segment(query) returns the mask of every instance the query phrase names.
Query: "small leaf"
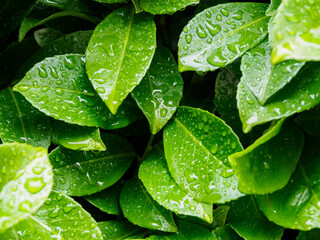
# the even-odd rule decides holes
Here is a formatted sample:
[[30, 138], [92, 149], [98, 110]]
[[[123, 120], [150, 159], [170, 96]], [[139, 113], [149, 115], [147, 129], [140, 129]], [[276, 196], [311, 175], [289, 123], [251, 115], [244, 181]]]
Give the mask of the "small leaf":
[[61, 121], [53, 121], [54, 130], [52, 143], [74, 150], [81, 150], [86, 151], [90, 150], [105, 151], [106, 148], [100, 137], [100, 132], [99, 128], [87, 127], [80, 126], [72, 124], [68, 124]]
[[200, 0], [181, 0], [177, 1], [173, 0], [160, 0], [156, 1], [148, 0], [140, 0], [140, 5], [143, 10], [150, 13], [154, 15], [157, 14], [172, 14], [179, 10], [181, 10], [190, 5], [194, 5], [198, 4]]
[[123, 213], [126, 218], [131, 222], [141, 227], [168, 232], [177, 232], [178, 230], [173, 218], [172, 213], [163, 207], [153, 200], [146, 190], [142, 184], [139, 179], [132, 178], [125, 183], [122, 189], [120, 196], [120, 205]]
[[2, 141], [7, 143], [14, 142], [26, 143], [33, 146], [38, 147], [45, 147], [47, 150], [51, 143], [52, 129], [50, 118], [45, 115], [32, 106], [20, 93], [13, 92], [10, 87], [5, 89], [0, 92], [0, 102], [2, 103], [0, 106], [0, 136]]
[[88, 212], [87, 212], [76, 202], [73, 199], [59, 193], [52, 191], [49, 197], [45, 202], [35, 213], [2, 234], [0, 234], [0, 239], [17, 239], [17, 237], [24, 240], [45, 239], [71, 239], [94, 240], [103, 240], [102, 235], [97, 224]]
[[318, 105], [310, 110], [302, 113], [297, 117], [296, 116], [295, 120], [299, 126], [300, 126], [311, 136], [320, 136], [320, 105]]
[[138, 175], [145, 187], [148, 192], [152, 197], [156, 201], [162, 206], [178, 214], [190, 216], [194, 216], [202, 219], [210, 223], [212, 222], [212, 205], [208, 204], [202, 203], [196, 200], [189, 194], [183, 191], [174, 181], [169, 172], [164, 155], [163, 150], [157, 145], [151, 152], [148, 156], [146, 160], [140, 166]]
[[306, 143], [306, 145], [296, 169], [289, 182], [285, 187], [280, 190], [268, 195], [257, 196], [257, 200], [260, 208], [267, 217], [268, 219], [281, 226], [288, 228], [297, 229], [305, 231], [320, 227], [320, 184], [319, 180], [320, 174], [320, 168], [319, 164], [320, 158], [319, 139], [312, 139]]
[[[13, 143], [11, 144], [0, 144], [0, 151], [1, 171], [0, 180], [0, 234], [1, 233], [20, 222], [38, 209], [49, 195], [51, 191], [53, 179], [52, 168], [47, 155], [47, 151], [43, 148], [37, 148], [24, 144]], [[8, 238], [4, 238], [0, 235], [0, 239], [10, 239]]]
[[277, 10], [281, 3], [281, 0], [271, 0], [271, 2], [266, 12], [267, 17], [268, 16], [272, 16]]
[[155, 51], [156, 43], [156, 30], [154, 22], [152, 18], [149, 14], [143, 13], [136, 15], [133, 6], [128, 6], [119, 9], [108, 15], [106, 19], [101, 22], [96, 28], [91, 38], [86, 52], [87, 64], [87, 73], [95, 89], [113, 114], [116, 114], [118, 108], [126, 97], [141, 81], [149, 67]]
[[320, 61], [320, 52], [319, 48], [320, 44], [319, 32], [320, 24], [318, 20], [320, 17], [320, 8], [319, 1], [312, 1], [304, 0], [297, 2], [294, 0], [283, 0], [277, 11], [274, 21], [273, 32], [272, 36], [273, 48], [271, 56], [272, 63], [275, 64], [290, 59], [310, 61]]
[[246, 149], [242, 151], [229, 156], [229, 160], [239, 181], [238, 189], [242, 192], [248, 194], [264, 194], [273, 192], [282, 188], [287, 184], [296, 167], [303, 149], [304, 139], [303, 132], [295, 125], [287, 121], [282, 128], [282, 125], [285, 119], [284, 118], [272, 125], [263, 136], [258, 139], [250, 146]]
[[320, 97], [318, 89], [320, 89], [320, 65], [316, 62], [311, 62], [306, 64], [294, 79], [282, 89], [273, 96], [272, 100], [262, 106], [255, 97], [243, 79], [240, 82], [238, 86], [237, 99], [237, 104], [243, 126], [243, 130], [246, 134], [255, 126], [272, 120], [290, 116], [290, 115], [307, 110], [320, 103]]
[[267, 26], [269, 17], [265, 16], [267, 5], [259, 3], [228, 3], [211, 7], [205, 10], [194, 17], [183, 30], [180, 36], [179, 43], [179, 68], [181, 72], [186, 71], [212, 71], [225, 66], [241, 56], [244, 52], [260, 43], [267, 36]]
[[246, 196], [228, 204], [230, 208], [227, 219], [232, 228], [242, 237], [247, 240], [280, 240], [283, 233], [283, 228], [269, 221], [262, 213], [259, 209], [256, 202], [254, 196]]
[[242, 239], [229, 225], [226, 225], [219, 227], [213, 231], [212, 231], [215, 236], [216, 236], [217, 240], [240, 240]]
[[179, 105], [182, 96], [183, 86], [183, 81], [173, 57], [169, 50], [163, 47], [158, 47], [155, 54], [149, 69], [139, 85], [133, 90], [132, 95], [149, 121], [151, 133], [155, 134], [163, 128], [163, 127], [173, 115]]
[[222, 205], [213, 210], [213, 227], [220, 227], [224, 225], [225, 225], [226, 220], [228, 212], [230, 207], [227, 205]]
[[54, 169], [54, 190], [72, 196], [83, 196], [92, 194], [100, 191], [116, 183], [125, 173], [131, 164], [135, 156], [135, 153], [131, 146], [124, 138], [111, 134], [105, 133], [101, 135], [103, 141], [108, 150], [101, 152], [73, 151], [62, 147], [59, 147], [52, 151], [49, 156]]
[[173, 178], [179, 186], [182, 189], [194, 197], [201, 202], [211, 203], [222, 203], [236, 199], [243, 195], [237, 190], [238, 180], [234, 174], [228, 159], [229, 155], [242, 150], [242, 147], [237, 137], [225, 123], [214, 115], [202, 110], [188, 107], [179, 107], [176, 115], [172, 122], [164, 128], [164, 144], [165, 154], [169, 170]]

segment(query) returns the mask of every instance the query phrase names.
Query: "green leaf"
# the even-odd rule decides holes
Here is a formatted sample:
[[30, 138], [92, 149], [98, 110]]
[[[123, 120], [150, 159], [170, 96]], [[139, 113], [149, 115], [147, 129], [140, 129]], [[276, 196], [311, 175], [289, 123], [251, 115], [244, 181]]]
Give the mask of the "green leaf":
[[281, 3], [281, 0], [271, 0], [271, 2], [266, 12], [267, 17], [268, 16], [272, 16], [277, 10]]
[[3, 142], [15, 142], [26, 143], [36, 147], [45, 147], [47, 150], [51, 143], [52, 129], [50, 118], [40, 112], [35, 108], [22, 96], [19, 93], [13, 92], [11, 88], [6, 88], [0, 92], [0, 137]]
[[284, 188], [271, 194], [256, 197], [260, 208], [267, 217], [269, 219], [275, 223], [286, 228], [299, 229], [304, 231], [320, 227], [320, 184], [319, 180], [320, 174], [320, 168], [319, 164], [320, 158], [319, 139], [313, 139], [312, 141], [306, 142], [306, 145], [296, 169], [289, 182]]
[[158, 47], [155, 54], [149, 69], [139, 85], [133, 90], [132, 95], [143, 112], [149, 121], [151, 133], [155, 134], [160, 131], [172, 116], [179, 104], [182, 97], [183, 87], [183, 81], [171, 52], [166, 47]]
[[100, 129], [91, 127], [85, 127], [72, 124], [68, 124], [61, 121], [54, 121], [53, 124], [54, 129], [52, 143], [74, 150], [81, 150], [86, 151], [90, 150], [105, 151], [106, 148], [100, 137]]
[[156, 1], [148, 0], [140, 0], [140, 5], [143, 10], [150, 13], [154, 15], [157, 14], [172, 14], [179, 10], [181, 10], [190, 5], [194, 5], [198, 4], [201, 0], [182, 0], [178, 1], [172, 0], [160, 0]]
[[304, 232], [306, 231], [300, 231], [298, 236], [297, 239], [298, 240], [313, 240], [318, 238], [320, 234], [320, 230], [318, 229], [313, 229], [315, 230]]
[[273, 192], [282, 188], [287, 184], [296, 167], [303, 149], [304, 139], [303, 132], [295, 125], [290, 122], [286, 122], [282, 128], [282, 125], [285, 119], [284, 118], [274, 124], [267, 130], [265, 134], [258, 139], [250, 146], [241, 152], [239, 152], [229, 156], [229, 160], [239, 181], [238, 190], [247, 194], [264, 194]]
[[162, 206], [178, 214], [190, 216], [194, 216], [202, 219], [210, 223], [212, 222], [212, 205], [200, 202], [194, 199], [191, 195], [187, 193], [177, 185], [171, 176], [167, 166], [163, 151], [159, 146], [155, 146], [144, 162], [140, 166], [138, 175], [145, 187], [148, 192], [152, 197], [156, 201]]
[[293, 60], [284, 62], [274, 65], [271, 64], [271, 48], [268, 42], [263, 42], [251, 50], [245, 53], [242, 59], [241, 66], [241, 70], [243, 75], [243, 79], [248, 87], [258, 100], [261, 105], [263, 105], [276, 93], [281, 89], [287, 85], [303, 66], [304, 66], [305, 62], [298, 62]]
[[230, 205], [230, 208], [227, 219], [232, 228], [242, 237], [247, 240], [257, 240], [255, 239], [264, 240], [280, 240], [283, 233], [283, 228], [269, 221], [262, 213], [259, 209], [256, 202], [254, 196], [247, 196], [227, 204]]
[[2, 234], [0, 234], [0, 239], [21, 239], [25, 240], [44, 239], [71, 239], [94, 240], [103, 240], [102, 235], [96, 223], [89, 213], [84, 210], [80, 205], [71, 198], [56, 192], [52, 191], [49, 197], [45, 202], [35, 213]]
[[315, 62], [311, 62], [306, 64], [294, 79], [282, 89], [273, 96], [272, 100], [262, 106], [251, 91], [244, 80], [242, 79], [238, 85], [237, 100], [237, 104], [243, 126], [243, 130], [246, 134], [255, 126], [272, 120], [290, 116], [290, 115], [307, 110], [320, 103], [320, 97], [318, 89], [320, 88], [320, 72], [319, 63]]
[[97, 26], [91, 38], [86, 52], [87, 64], [87, 73], [95, 89], [113, 114], [116, 114], [118, 108], [126, 97], [141, 81], [149, 67], [156, 48], [156, 31], [155, 24], [151, 15], [144, 13], [136, 15], [133, 6], [128, 6], [117, 10], [112, 13]]
[[139, 13], [143, 11], [141, 8], [140, 4], [140, 0], [132, 0], [133, 5], [134, 4], [136, 14], [137, 13]]
[[123, 183], [122, 181], [118, 181], [117, 183], [106, 189], [100, 192], [90, 195], [84, 197], [86, 200], [96, 207], [100, 209], [100, 210], [109, 214], [117, 215], [121, 215], [121, 209], [119, 203], [119, 198]]
[[177, 232], [178, 230], [173, 218], [172, 213], [163, 207], [153, 200], [146, 190], [142, 184], [139, 179], [132, 178], [125, 183], [122, 189], [120, 196], [120, 205], [123, 213], [126, 218], [131, 222], [141, 227], [168, 232]]
[[220, 227], [224, 225], [225, 225], [226, 220], [228, 212], [230, 207], [227, 205], [222, 205], [213, 210], [213, 227]]
[[112, 220], [114, 221], [110, 221], [98, 222], [98, 225], [103, 235], [103, 239], [105, 240], [128, 239], [132, 239], [143, 238], [147, 233], [148, 232], [144, 229], [134, 225], [129, 222], [125, 220]]
[[110, 4], [121, 3], [125, 3], [129, 1], [127, 0], [92, 0], [94, 1], [104, 3]]
[[314, 136], [320, 136], [320, 105], [319, 105], [310, 110], [302, 113], [297, 117], [296, 116], [295, 120], [299, 126], [301, 126], [309, 135]]
[[[52, 168], [47, 155], [47, 151], [43, 148], [36, 148], [25, 144], [14, 143], [10, 144], [0, 144], [0, 151], [1, 171], [0, 180], [0, 233], [11, 227], [27, 217], [38, 209], [49, 195], [51, 191], [53, 179]], [[9, 238], [4, 238], [0, 235], [0, 239], [7, 239]]]
[[164, 128], [164, 136], [163, 134], [165, 154], [169, 170], [173, 178], [182, 190], [183, 189], [188, 193], [201, 202], [211, 203], [224, 203], [243, 196], [237, 189], [238, 181], [228, 160], [228, 156], [243, 149], [237, 136], [233, 132], [224, 122], [214, 115], [202, 110], [188, 107], [179, 107], [176, 115], [172, 122]]
[[101, 6], [97, 4], [95, 4], [91, 1], [85, 0], [39, 0], [36, 2], [44, 4], [51, 7], [57, 8], [63, 10], [70, 11], [85, 12], [94, 13], [100, 10], [98, 8], [102, 9], [101, 8]]
[[92, 194], [100, 191], [116, 183], [125, 173], [131, 164], [135, 156], [135, 152], [129, 143], [123, 138], [119, 136], [111, 134], [103, 133], [101, 136], [104, 143], [107, 147], [107, 151], [99, 152], [75, 151], [60, 147], [57, 148], [50, 153], [49, 157], [54, 169], [54, 190], [58, 191], [71, 196], [83, 196]]
[[61, 37], [64, 34], [61, 32], [53, 29], [47, 28], [41, 28], [43, 29], [36, 30], [34, 33], [34, 37], [36, 41], [40, 47], [44, 47], [51, 42]]
[[179, 68], [181, 72], [186, 71], [212, 71], [225, 66], [241, 56], [244, 52], [260, 43], [267, 36], [267, 26], [269, 17], [265, 16], [267, 5], [259, 3], [227, 3], [208, 8], [194, 17], [183, 30], [180, 36], [179, 43]]
[[283, 0], [277, 11], [274, 21], [275, 21], [272, 31], [273, 31], [272, 37], [273, 47], [271, 59], [274, 64], [290, 59], [310, 61], [311, 60], [320, 61], [320, 49], [319, 51], [320, 41], [319, 33], [320, 23], [318, 20], [320, 16], [320, 8], [319, 1], [312, 1], [304, 0], [297, 2], [294, 0]]
[[212, 231], [214, 235], [215, 235], [218, 240], [239, 240], [243, 239], [239, 236], [237, 234], [229, 225], [226, 225], [219, 227], [213, 231]]

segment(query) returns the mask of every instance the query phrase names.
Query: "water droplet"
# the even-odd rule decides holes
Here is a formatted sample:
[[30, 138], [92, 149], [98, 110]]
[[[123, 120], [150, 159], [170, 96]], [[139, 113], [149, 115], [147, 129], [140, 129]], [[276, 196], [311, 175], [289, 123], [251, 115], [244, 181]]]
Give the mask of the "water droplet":
[[202, 130], [204, 127], [204, 125], [201, 121], [198, 125], [199, 130]]
[[187, 43], [190, 44], [192, 40], [192, 35], [191, 34], [187, 34], [185, 37]]
[[56, 208], [52, 211], [49, 213], [49, 217], [54, 218], [56, 218], [59, 214], [59, 210], [60, 210], [58, 206], [56, 206]]
[[44, 170], [45, 168], [44, 167], [36, 166], [35, 167], [34, 166], [32, 170], [33, 172], [34, 173], [38, 175], [41, 174]]
[[49, 66], [51, 76], [57, 79], [58, 79], [58, 73], [55, 67], [51, 66]]
[[42, 190], [45, 186], [46, 185], [44, 181], [43, 182], [43, 178], [30, 178], [26, 180], [25, 187], [29, 192], [33, 194], [37, 193]]
[[221, 173], [221, 176], [227, 178], [231, 177], [232, 175], [233, 177], [233, 169], [228, 169], [224, 168]]
[[197, 29], [197, 34], [200, 38], [204, 38], [207, 37], [207, 34], [204, 28], [200, 25], [199, 25]]
[[166, 117], [168, 112], [169, 111], [165, 108], [162, 108], [160, 111], [160, 116], [162, 117]]
[[38, 69], [38, 73], [40, 77], [45, 78], [48, 76], [46, 69], [43, 67], [39, 67]]
[[76, 63], [75, 60], [76, 59], [72, 56], [68, 56], [64, 57], [64, 59], [65, 67], [69, 69], [73, 69]]
[[211, 154], [216, 154], [218, 152], [218, 148], [219, 148], [217, 144], [213, 145], [212, 145], [210, 149], [210, 151], [213, 153]]
[[224, 16], [228, 17], [229, 15], [229, 11], [228, 10], [223, 8], [223, 9], [220, 10], [220, 11]]
[[26, 200], [24, 201], [22, 201], [19, 205], [18, 209], [20, 210], [18, 211], [28, 212], [32, 211], [31, 210], [32, 205], [30, 201]]
[[222, 19], [222, 15], [218, 14], [216, 17], [216, 20], [221, 21]]
[[96, 90], [97, 92], [102, 94], [106, 92], [105, 88], [101, 87], [100, 87], [96, 88]]
[[32, 86], [24, 85], [20, 85], [17, 87], [20, 91], [24, 92], [30, 89], [31, 87]]

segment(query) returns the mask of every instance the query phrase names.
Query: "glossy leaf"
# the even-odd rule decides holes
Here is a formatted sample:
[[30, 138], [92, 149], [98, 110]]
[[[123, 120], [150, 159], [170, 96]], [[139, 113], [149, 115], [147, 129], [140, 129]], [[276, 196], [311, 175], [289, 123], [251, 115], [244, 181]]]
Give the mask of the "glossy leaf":
[[63, 10], [70, 11], [85, 12], [89, 12], [93, 13], [99, 11], [99, 7], [101, 10], [101, 6], [97, 5], [99, 4], [94, 4], [92, 1], [88, 0], [38, 0], [38, 2], [46, 5], [52, 7], [57, 8]]
[[283, 228], [269, 221], [262, 213], [259, 209], [254, 196], [246, 196], [228, 204], [230, 208], [227, 219], [232, 228], [242, 237], [247, 240], [257, 240], [255, 239], [264, 240], [280, 240], [283, 233]]
[[124, 138], [111, 134], [104, 133], [100, 136], [107, 148], [107, 151], [97, 152], [75, 151], [60, 147], [51, 152], [49, 156], [54, 169], [54, 190], [58, 191], [71, 196], [83, 196], [92, 194], [100, 191], [114, 184], [120, 179], [130, 166], [135, 156], [135, 153], [131, 146]]
[[320, 16], [320, 7], [319, 0], [313, 1], [304, 0], [300, 1], [290, 0], [283, 0], [277, 11], [274, 21], [274, 25], [272, 30], [274, 33], [272, 36], [273, 48], [271, 56], [271, 59], [274, 64], [290, 59], [311, 61], [309, 60], [320, 60], [320, 52], [319, 48], [320, 44], [319, 32], [320, 24], [318, 20]]
[[237, 234], [229, 225], [226, 225], [219, 227], [213, 231], [212, 231], [214, 235], [215, 235], [218, 240], [241, 240], [242, 238], [238, 235]]
[[302, 113], [297, 117], [296, 116], [295, 120], [299, 126], [301, 126], [309, 135], [314, 136], [320, 136], [320, 105], [319, 105], [310, 110]]
[[297, 167], [288, 184], [282, 189], [271, 194], [257, 197], [259, 207], [268, 218], [275, 223], [286, 228], [299, 229], [304, 231], [320, 227], [320, 206], [319, 195], [320, 184], [319, 180], [320, 168], [319, 164], [320, 158], [319, 139], [315, 139], [307, 143]]
[[264, 194], [273, 192], [282, 188], [287, 184], [296, 167], [303, 149], [304, 139], [303, 132], [295, 125], [288, 121], [282, 128], [283, 119], [270, 126], [265, 134], [258, 139], [250, 146], [246, 149], [242, 151], [229, 156], [229, 160], [239, 181], [238, 189], [242, 192], [248, 194]]
[[275, 65], [271, 65], [271, 48], [268, 42], [263, 42], [251, 50], [246, 52], [242, 58], [241, 66], [241, 70], [243, 75], [243, 80], [251, 91], [256, 97], [261, 105], [263, 105], [276, 93], [281, 89], [287, 85], [303, 66], [306, 62], [300, 62], [292, 60], [283, 62]]
[[41, 28], [43, 29], [36, 30], [34, 33], [34, 37], [36, 41], [40, 47], [44, 47], [51, 42], [61, 37], [63, 34], [62, 32], [48, 28]]
[[98, 208], [102, 211], [107, 213], [110, 214], [117, 215], [121, 215], [121, 209], [119, 203], [119, 198], [121, 190], [123, 185], [122, 181], [118, 181], [117, 183], [106, 189], [100, 192], [91, 195], [85, 196], [85, 199], [93, 205]]
[[68, 124], [61, 121], [54, 121], [53, 128], [54, 126], [53, 138], [52, 140], [54, 144], [60, 145], [66, 148], [74, 150], [82, 150], [86, 151], [90, 150], [105, 151], [106, 148], [100, 137], [100, 132], [99, 128], [85, 127], [72, 124]]
[[266, 12], [267, 17], [268, 16], [272, 16], [276, 11], [281, 3], [281, 0], [271, 0], [271, 2]]
[[213, 210], [213, 227], [220, 227], [225, 225], [226, 220], [228, 212], [230, 207], [227, 205], [222, 205]]
[[173, 178], [179, 186], [182, 189], [194, 197], [201, 202], [211, 203], [224, 203], [243, 196], [237, 189], [238, 181], [228, 160], [228, 156], [243, 149], [237, 136], [233, 132], [224, 122], [212, 114], [202, 110], [188, 107], [179, 107], [174, 119], [164, 130], [164, 144], [165, 154], [169, 170]]
[[[11, 144], [0, 144], [0, 151], [1, 171], [0, 180], [0, 234], [1, 233], [26, 218], [41, 206], [49, 195], [51, 191], [53, 179], [52, 168], [47, 155], [47, 151], [43, 148], [37, 148], [24, 144], [13, 143]], [[0, 235], [0, 239], [7, 239], [9, 238], [4, 238]]]
[[135, 10], [131, 5], [117, 10], [112, 13], [97, 26], [90, 40], [86, 53], [87, 65], [87, 73], [95, 89], [113, 114], [116, 114], [118, 108], [127, 96], [141, 81], [149, 67], [155, 51], [156, 43], [156, 30], [154, 22], [151, 16], [145, 13], [135, 15]]
[[110, 221], [98, 222], [98, 225], [103, 235], [103, 239], [105, 240], [126, 239], [134, 239], [143, 238], [147, 233], [148, 232], [144, 229], [134, 225], [129, 222], [125, 220], [112, 220], [114, 221]]
[[255, 126], [272, 120], [290, 116], [295, 113], [307, 110], [320, 103], [320, 95], [318, 90], [320, 87], [320, 72], [319, 63], [313, 62], [305, 65], [295, 78], [275, 95], [273, 97], [271, 101], [262, 106], [258, 101], [250, 90], [245, 81], [241, 80], [238, 86], [237, 99], [237, 104], [243, 126], [243, 130], [245, 133], [250, 131]]
[[111, 4], [118, 3], [124, 3], [129, 1], [127, 0], [93, 0], [95, 1], [103, 3]]
[[25, 240], [46, 239], [71, 239], [94, 240], [103, 240], [102, 235], [96, 223], [89, 213], [84, 210], [80, 205], [71, 198], [56, 192], [52, 191], [49, 197], [45, 202], [35, 213], [2, 234], [0, 234], [0, 239], [21, 239]]
[[179, 10], [183, 9], [188, 6], [190, 5], [194, 5], [198, 4], [200, 0], [181, 0], [177, 1], [173, 0], [160, 0], [156, 1], [148, 0], [140, 0], [140, 5], [143, 10], [152, 14], [172, 14]]
[[163, 128], [163, 127], [173, 115], [179, 105], [182, 96], [183, 86], [183, 81], [173, 57], [169, 50], [163, 47], [158, 47], [155, 54], [149, 69], [139, 85], [133, 90], [132, 95], [149, 121], [151, 133], [155, 134]]
[[142, 184], [139, 179], [132, 178], [125, 183], [122, 189], [120, 196], [120, 205], [123, 213], [126, 218], [131, 222], [141, 227], [168, 232], [175, 232], [178, 230], [173, 218], [172, 213], [160, 205], [155, 201], [152, 198], [148, 193]]
[[191, 195], [187, 193], [177, 185], [171, 176], [167, 166], [163, 151], [159, 146], [156, 146], [148, 156], [146, 160], [140, 166], [138, 175], [145, 187], [148, 192], [152, 197], [156, 201], [162, 206], [178, 214], [186, 215], [190, 216], [194, 216], [204, 220], [210, 223], [212, 222], [212, 205], [200, 202], [194, 199]]
[[248, 50], [261, 42], [267, 36], [267, 26], [269, 18], [264, 14], [267, 8], [267, 4], [255, 3], [228, 3], [211, 7], [196, 15], [184, 28], [179, 40], [179, 67], [180, 71], [213, 71], [219, 68], [223, 67], [232, 62]]
[[0, 137], [3, 142], [15, 142], [26, 143], [33, 146], [38, 147], [43, 147], [47, 149], [51, 143], [52, 130], [51, 121], [47, 116], [40, 112], [35, 108], [19, 93], [13, 92], [10, 87], [5, 89], [0, 92]]
[[137, 13], [139, 13], [143, 11], [141, 8], [140, 4], [140, 0], [132, 0], [133, 5], [134, 4], [136, 14]]

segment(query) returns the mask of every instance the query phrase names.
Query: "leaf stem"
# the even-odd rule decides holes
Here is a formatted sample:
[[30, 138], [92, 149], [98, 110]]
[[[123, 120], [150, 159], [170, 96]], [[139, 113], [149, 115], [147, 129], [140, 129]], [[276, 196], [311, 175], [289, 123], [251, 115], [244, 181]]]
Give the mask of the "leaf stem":
[[151, 134], [148, 141], [147, 145], [143, 154], [141, 158], [138, 158], [138, 161], [139, 165], [145, 160], [152, 149], [152, 145], [155, 135], [153, 134]]

